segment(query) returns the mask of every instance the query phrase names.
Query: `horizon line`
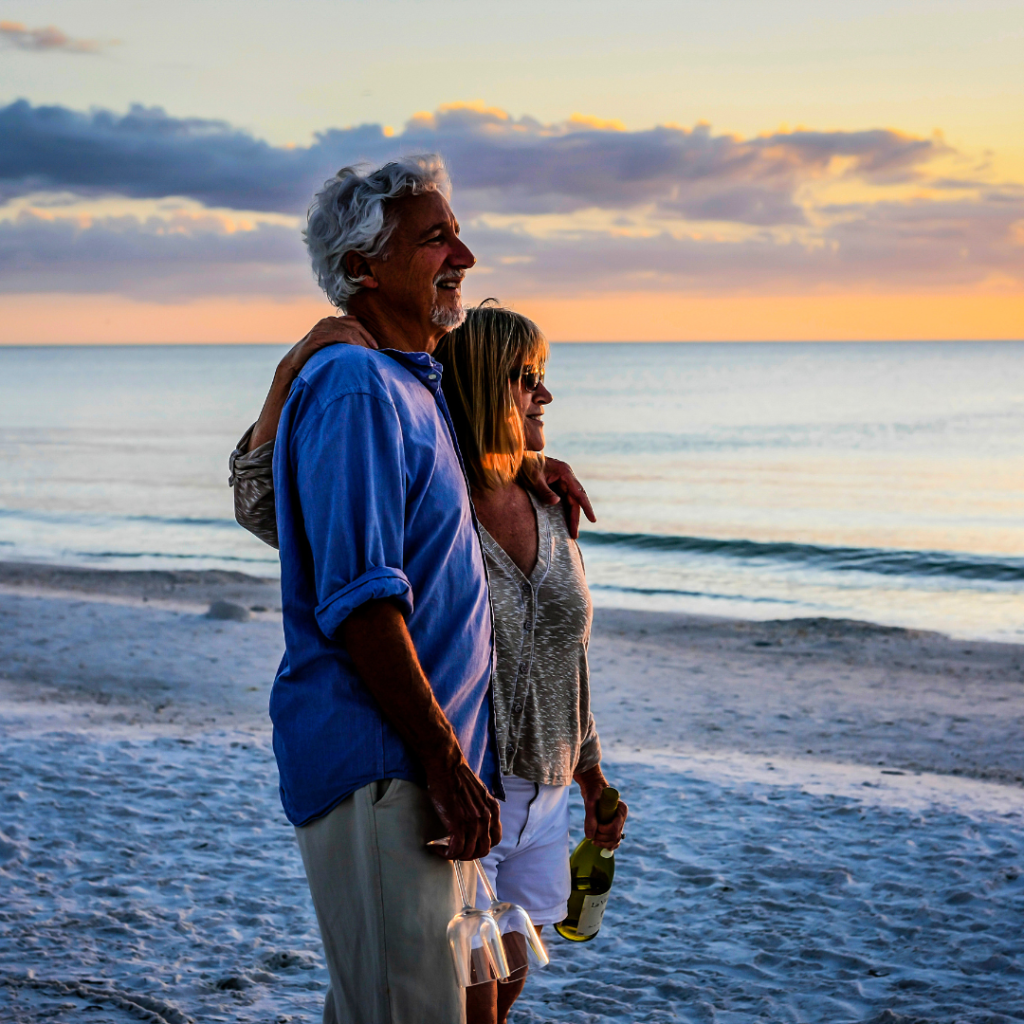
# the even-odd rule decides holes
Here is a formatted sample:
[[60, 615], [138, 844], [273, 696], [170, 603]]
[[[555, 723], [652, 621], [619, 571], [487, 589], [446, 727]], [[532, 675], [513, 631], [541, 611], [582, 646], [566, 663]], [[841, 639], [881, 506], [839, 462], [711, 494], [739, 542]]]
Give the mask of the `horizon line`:
[[[1024, 340], [1024, 336], [1017, 338], [877, 338], [803, 339], [782, 338], [768, 339], [741, 338], [717, 339], [548, 339], [551, 345], [595, 344], [600, 345], [626, 344], [678, 345], [789, 344], [800, 345], [807, 344], [830, 345], [853, 344], [1022, 344]], [[242, 341], [184, 341], [120, 341], [14, 342], [0, 341], [0, 349], [86, 348], [169, 347], [232, 347], [249, 346], [270, 347], [274, 346], [291, 347], [297, 342], [291, 341], [248, 340]]]

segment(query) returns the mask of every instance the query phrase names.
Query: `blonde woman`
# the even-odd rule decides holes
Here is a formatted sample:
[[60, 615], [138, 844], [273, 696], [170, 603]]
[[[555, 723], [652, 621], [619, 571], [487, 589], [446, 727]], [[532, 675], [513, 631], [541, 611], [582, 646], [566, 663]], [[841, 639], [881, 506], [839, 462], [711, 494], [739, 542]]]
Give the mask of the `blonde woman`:
[[[487, 304], [468, 311], [465, 323], [441, 339], [434, 355], [445, 368], [442, 383], [469, 479], [487, 570], [496, 652], [492, 689], [496, 732], [506, 798], [501, 805], [502, 839], [482, 861], [500, 899], [524, 905], [538, 927], [564, 919], [570, 883], [568, 861], [569, 787], [575, 777], [586, 807], [585, 831], [599, 846], [617, 847], [626, 813], [625, 804], [607, 827], [597, 824], [596, 805], [606, 782], [600, 766], [600, 744], [590, 705], [587, 651], [593, 610], [578, 545], [571, 539], [560, 507], [541, 504], [521, 481], [524, 460], [538, 458], [544, 447], [544, 409], [554, 398], [543, 382], [549, 345], [534, 323], [510, 310]], [[524, 978], [504, 984], [467, 989], [469, 1022], [503, 1021], [525, 982]]]
[[[543, 382], [549, 350], [546, 340], [532, 320], [489, 301], [468, 312], [464, 324], [443, 337], [433, 355], [444, 366], [442, 384], [470, 485], [488, 577], [496, 656], [492, 685], [494, 724], [506, 798], [501, 804], [502, 838], [482, 863], [500, 898], [524, 906], [537, 926], [559, 922], [566, 916], [570, 882], [568, 859], [570, 785], [575, 778], [585, 803], [585, 834], [600, 846], [617, 847], [628, 808], [621, 802], [616, 818], [606, 826], [597, 823], [596, 804], [607, 783], [600, 766], [601, 746], [591, 710], [587, 653], [593, 609], [577, 543], [571, 538], [561, 506], [542, 504], [524, 482], [538, 478], [544, 443], [544, 409], [554, 398]], [[507, 983], [476, 986], [467, 990], [468, 1024], [502, 1024], [526, 980], [522, 977]], [[267, 540], [273, 533], [272, 477], [250, 471], [242, 497], [242, 523]], [[366, 343], [357, 330], [349, 338], [355, 343]]]

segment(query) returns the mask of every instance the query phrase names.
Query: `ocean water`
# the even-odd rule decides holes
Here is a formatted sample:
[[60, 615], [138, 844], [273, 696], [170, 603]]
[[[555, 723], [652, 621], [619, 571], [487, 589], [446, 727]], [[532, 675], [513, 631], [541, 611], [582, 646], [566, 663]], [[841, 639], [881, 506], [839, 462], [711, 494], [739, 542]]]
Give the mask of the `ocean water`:
[[[821, 615], [938, 630], [958, 636], [1024, 640], [1024, 343], [824, 344], [581, 344], [553, 346], [547, 381], [556, 398], [546, 415], [549, 453], [570, 461], [596, 503], [600, 521], [587, 525], [581, 542], [595, 599], [600, 604], [763, 619]], [[0, 348], [0, 558], [119, 568], [229, 568], [257, 575], [277, 575], [277, 555], [235, 525], [227, 481], [227, 453], [258, 410], [282, 348], [270, 346]]]

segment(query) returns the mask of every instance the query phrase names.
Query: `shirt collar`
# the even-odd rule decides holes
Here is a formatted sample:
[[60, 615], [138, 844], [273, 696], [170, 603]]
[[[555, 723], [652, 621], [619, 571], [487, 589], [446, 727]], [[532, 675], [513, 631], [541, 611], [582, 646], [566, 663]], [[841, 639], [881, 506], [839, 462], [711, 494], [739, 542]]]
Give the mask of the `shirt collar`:
[[440, 387], [443, 367], [426, 352], [418, 351], [411, 352], [394, 349], [384, 349], [380, 351], [403, 365], [423, 384], [435, 394]]

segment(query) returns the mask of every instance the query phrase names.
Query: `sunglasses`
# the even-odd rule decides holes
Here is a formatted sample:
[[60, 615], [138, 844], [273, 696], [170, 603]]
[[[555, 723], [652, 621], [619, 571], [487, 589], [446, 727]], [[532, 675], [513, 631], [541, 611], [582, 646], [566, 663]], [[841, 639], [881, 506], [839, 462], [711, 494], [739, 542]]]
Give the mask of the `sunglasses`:
[[534, 392], [544, 380], [545, 376], [545, 372], [543, 369], [539, 370], [533, 367], [525, 366], [518, 370], [511, 372], [509, 378], [512, 383], [518, 382], [526, 392]]

